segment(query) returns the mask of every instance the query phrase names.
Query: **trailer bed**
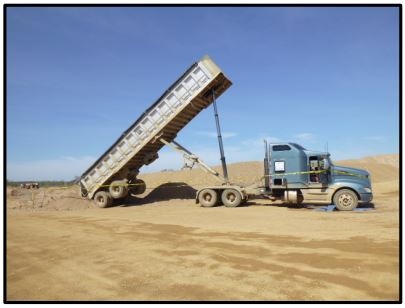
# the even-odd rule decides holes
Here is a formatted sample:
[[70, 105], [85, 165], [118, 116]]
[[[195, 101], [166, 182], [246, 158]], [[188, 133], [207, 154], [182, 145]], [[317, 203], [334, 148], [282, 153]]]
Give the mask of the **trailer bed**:
[[231, 86], [231, 82], [209, 56], [205, 56], [198, 62], [194, 64], [175, 82], [171, 85], [169, 89], [138, 118], [97, 161], [84, 172], [80, 178], [81, 196], [92, 198], [98, 190], [109, 185], [113, 180], [126, 178], [129, 174], [137, 175], [142, 166], [149, 164], [158, 158], [158, 152], [165, 144], [158, 140], [162, 138], [171, 143], [176, 137], [178, 132], [184, 127], [200, 112], [213, 102], [213, 92], [217, 98]]

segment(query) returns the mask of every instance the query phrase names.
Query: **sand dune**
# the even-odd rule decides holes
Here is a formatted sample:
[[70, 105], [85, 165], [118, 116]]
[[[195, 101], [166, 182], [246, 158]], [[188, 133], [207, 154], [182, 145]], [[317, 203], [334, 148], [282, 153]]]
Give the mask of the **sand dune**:
[[356, 160], [349, 160], [339, 161], [335, 163], [338, 165], [359, 168], [368, 170], [371, 174], [371, 178], [374, 184], [375, 183], [390, 181], [399, 181], [399, 154], [389, 154], [387, 155], [382, 155], [367, 157]]

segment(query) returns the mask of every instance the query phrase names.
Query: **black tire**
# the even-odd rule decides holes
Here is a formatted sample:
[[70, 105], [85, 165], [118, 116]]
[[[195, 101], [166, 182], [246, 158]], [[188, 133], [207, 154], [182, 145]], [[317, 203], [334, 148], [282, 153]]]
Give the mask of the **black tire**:
[[238, 191], [235, 189], [225, 189], [222, 194], [221, 197], [221, 199], [223, 203], [226, 207], [236, 207], [240, 205], [242, 201], [242, 196], [239, 191]]
[[350, 211], [356, 208], [358, 204], [358, 198], [356, 194], [356, 193], [351, 190], [347, 189], [342, 189], [335, 193], [334, 197], [333, 198], [333, 202], [336, 206], [338, 210], [343, 211]]
[[218, 195], [216, 191], [212, 189], [204, 189], [199, 193], [198, 197], [199, 203], [200, 203], [202, 207], [212, 207], [216, 205], [218, 200]]
[[146, 185], [144, 181], [140, 179], [137, 179], [131, 183], [130, 186], [130, 193], [134, 195], [138, 195], [143, 194], [146, 190]]
[[97, 206], [101, 208], [106, 208], [112, 205], [112, 198], [111, 196], [108, 192], [104, 191], [99, 191], [95, 194], [94, 199], [94, 201]]
[[111, 197], [115, 199], [124, 198], [127, 196], [128, 192], [128, 186], [126, 182], [124, 181], [116, 180], [111, 183], [109, 187], [109, 190]]

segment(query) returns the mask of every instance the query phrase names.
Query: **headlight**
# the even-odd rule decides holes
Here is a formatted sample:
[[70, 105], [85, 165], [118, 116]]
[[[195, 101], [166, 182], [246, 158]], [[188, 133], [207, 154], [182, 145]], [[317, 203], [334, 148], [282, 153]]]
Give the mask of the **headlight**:
[[371, 193], [372, 192], [371, 188], [364, 188], [364, 189], [367, 193]]

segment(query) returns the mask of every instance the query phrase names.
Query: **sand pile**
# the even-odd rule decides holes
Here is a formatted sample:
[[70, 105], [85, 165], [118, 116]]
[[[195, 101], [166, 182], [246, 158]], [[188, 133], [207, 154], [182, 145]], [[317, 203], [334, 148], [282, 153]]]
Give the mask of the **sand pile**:
[[[194, 199], [197, 190], [208, 185], [221, 185], [220, 181], [200, 168], [175, 171], [168, 171], [145, 174], [140, 174], [140, 178], [144, 180], [147, 188], [144, 194], [127, 198], [118, 205], [139, 205], [179, 199]], [[94, 203], [86, 199], [80, 197], [79, 187], [75, 185], [70, 187], [60, 188], [42, 188], [35, 190], [7, 187], [7, 208], [14, 210], [30, 210], [34, 211], [47, 210], [77, 210], [95, 207]], [[336, 165], [360, 168], [368, 170], [371, 174], [374, 195], [397, 195], [399, 190], [399, 154], [392, 154], [364, 158], [356, 160], [335, 161]], [[228, 168], [229, 177], [233, 183], [242, 183], [246, 185], [261, 183], [263, 176], [263, 163], [258, 161], [230, 164]], [[222, 169], [219, 165], [213, 168], [222, 175]]]
[[74, 210], [94, 207], [93, 203], [88, 200], [81, 198], [79, 194], [79, 190], [78, 186], [71, 186], [62, 188], [57, 187], [33, 189], [28, 190], [28, 189], [15, 188], [7, 187], [7, 209], [20, 210], [30, 210], [34, 211], [49, 210]]
[[339, 161], [335, 164], [349, 167], [358, 168], [364, 169], [369, 171], [371, 175], [372, 182], [376, 183], [390, 181], [399, 181], [399, 154], [390, 154], [386, 155], [381, 155], [369, 157], [362, 158], [357, 160], [349, 160]]

